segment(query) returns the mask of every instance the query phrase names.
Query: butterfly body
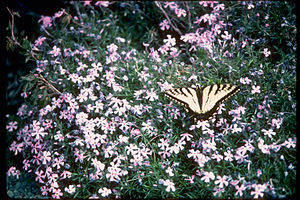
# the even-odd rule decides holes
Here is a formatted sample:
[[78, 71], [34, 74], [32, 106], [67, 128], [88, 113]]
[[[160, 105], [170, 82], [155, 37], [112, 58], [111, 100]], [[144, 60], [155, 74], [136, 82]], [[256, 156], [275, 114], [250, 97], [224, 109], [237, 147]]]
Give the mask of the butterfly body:
[[169, 98], [175, 101], [184, 106], [187, 112], [196, 120], [204, 121], [210, 119], [217, 111], [221, 103], [239, 91], [239, 87], [234, 85], [226, 84], [217, 84], [208, 86], [201, 88], [199, 85], [195, 88], [188, 87], [178, 88], [172, 89], [165, 91], [165, 95]]

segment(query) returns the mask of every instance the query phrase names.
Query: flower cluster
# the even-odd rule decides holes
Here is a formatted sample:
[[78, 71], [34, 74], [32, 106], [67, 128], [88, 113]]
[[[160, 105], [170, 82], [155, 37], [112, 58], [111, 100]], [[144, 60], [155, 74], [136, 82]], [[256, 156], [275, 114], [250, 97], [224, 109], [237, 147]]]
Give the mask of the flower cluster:
[[[272, 196], [277, 197], [285, 192], [285, 188], [278, 182], [285, 178], [294, 181], [296, 138], [292, 122], [295, 116], [295, 108], [294, 87], [285, 85], [283, 79], [274, 83], [267, 82], [278, 72], [294, 77], [293, 68], [281, 63], [273, 69], [269, 67], [273, 53], [267, 47], [255, 54], [260, 59], [263, 53], [264, 63], [257, 61], [259, 67], [251, 67], [253, 61], [241, 61], [240, 54], [244, 56], [249, 55], [249, 45], [261, 45], [261, 43], [241, 33], [238, 40], [230, 30], [235, 26], [225, 21], [227, 3], [213, 1], [187, 2], [162, 2], [157, 4], [165, 17], [159, 25], [162, 31], [178, 31], [176, 23], [190, 22], [189, 32], [181, 34], [178, 42], [173, 35], [168, 33], [158, 48], [151, 47], [151, 43], [142, 43], [151, 52], [141, 52], [131, 47], [130, 39], [122, 37], [123, 32], [116, 28], [117, 21], [122, 19], [110, 12], [110, 1], [95, 1], [96, 10], [92, 5], [92, 1], [76, 2], [76, 9], [89, 10], [89, 15], [78, 12], [64, 29], [64, 39], [58, 41], [50, 38], [61, 37], [62, 32], [55, 32], [58, 24], [71, 15], [63, 9], [52, 16], [42, 16], [40, 20], [43, 33], [31, 46], [33, 52], [38, 55], [32, 80], [39, 79], [31, 91], [24, 91], [21, 96], [27, 101], [20, 106], [15, 116], [10, 115], [6, 126], [7, 134], [11, 137], [8, 149], [11, 157], [24, 158], [9, 166], [6, 176], [19, 178], [24, 172], [33, 174], [43, 196], [54, 198], [88, 198], [136, 197], [135, 194], [142, 194], [142, 197], [158, 197], [172, 198], [180, 196], [197, 197], [213, 197], [228, 198], [232, 197], [257, 198]], [[161, 93], [182, 83], [217, 80], [217, 76], [228, 77], [237, 77], [235, 83], [241, 85], [241, 92], [231, 100], [222, 103], [213, 118], [208, 121], [192, 121], [191, 116], [178, 105], [166, 100]], [[235, 4], [246, 12], [251, 12], [262, 3], [240, 2]], [[188, 59], [184, 59], [180, 56], [183, 51], [196, 55]], [[99, 9], [106, 18], [102, 20], [94, 13]], [[233, 57], [240, 62], [235, 66], [228, 64]], [[283, 90], [277, 94], [271, 89], [275, 86]], [[183, 60], [189, 60], [194, 66], [188, 66]], [[219, 54], [223, 60], [216, 60]], [[200, 49], [204, 49], [205, 54], [201, 54]], [[224, 63], [224, 67], [219, 67], [219, 63]], [[281, 110], [282, 104], [287, 111]], [[194, 13], [203, 13], [196, 17]], [[264, 22], [270, 18], [265, 16]], [[201, 63], [196, 68], [195, 63]]]

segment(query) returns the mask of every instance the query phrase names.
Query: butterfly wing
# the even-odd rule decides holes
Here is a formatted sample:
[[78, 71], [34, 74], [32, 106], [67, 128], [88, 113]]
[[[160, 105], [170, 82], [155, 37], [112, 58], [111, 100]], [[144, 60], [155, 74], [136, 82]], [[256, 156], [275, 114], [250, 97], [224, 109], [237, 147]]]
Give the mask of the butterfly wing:
[[217, 110], [220, 104], [227, 99], [238, 92], [240, 90], [238, 86], [227, 84], [214, 84], [216, 85], [211, 85], [204, 88], [203, 87], [202, 94], [202, 104], [200, 105], [201, 113], [207, 116], [208, 117], [213, 115]]
[[176, 101], [177, 102], [182, 105], [190, 112], [198, 113], [200, 109], [199, 102], [197, 96], [197, 94], [196, 89], [192, 88], [175, 88], [177, 89], [172, 89], [165, 91], [165, 95], [169, 98]]

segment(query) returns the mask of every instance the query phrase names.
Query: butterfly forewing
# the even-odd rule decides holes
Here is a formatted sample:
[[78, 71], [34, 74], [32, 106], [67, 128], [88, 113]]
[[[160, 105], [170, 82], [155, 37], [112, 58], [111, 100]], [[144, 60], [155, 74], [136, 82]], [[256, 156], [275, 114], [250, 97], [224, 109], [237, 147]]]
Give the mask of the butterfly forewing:
[[196, 112], [200, 110], [199, 104], [198, 103], [196, 90], [193, 88], [175, 88], [177, 89], [173, 89], [165, 91], [165, 94], [170, 98], [174, 100], [175, 100], [183, 105], [189, 110]]

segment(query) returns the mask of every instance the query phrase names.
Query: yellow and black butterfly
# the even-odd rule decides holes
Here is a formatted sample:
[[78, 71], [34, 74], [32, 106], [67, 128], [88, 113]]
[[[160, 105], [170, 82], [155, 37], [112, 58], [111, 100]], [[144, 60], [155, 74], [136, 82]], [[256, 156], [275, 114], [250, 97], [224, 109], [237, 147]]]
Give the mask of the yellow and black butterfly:
[[240, 90], [238, 86], [227, 84], [213, 84], [215, 85], [210, 85], [203, 88], [202, 89], [199, 85], [195, 88], [187, 87], [177, 88], [171, 89], [164, 92], [167, 97], [175, 101], [184, 106], [188, 113], [197, 121], [197, 120], [201, 121], [205, 121], [211, 118], [218, 110], [219, 106], [222, 102], [238, 92]]

